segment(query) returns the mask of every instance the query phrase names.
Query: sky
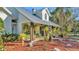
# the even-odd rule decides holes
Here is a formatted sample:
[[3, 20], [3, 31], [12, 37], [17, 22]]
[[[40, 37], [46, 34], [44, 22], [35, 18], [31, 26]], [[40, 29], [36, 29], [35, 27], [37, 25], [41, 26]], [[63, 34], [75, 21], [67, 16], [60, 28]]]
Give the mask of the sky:
[[32, 11], [33, 8], [37, 10], [40, 10], [44, 8], [48, 8], [50, 11], [55, 9], [55, 7], [28, 7], [24, 8], [30, 11]]
[[[77, 18], [75, 19], [79, 20], [79, 7], [73, 7], [71, 8], [74, 16], [77, 16]], [[41, 10], [42, 9], [46, 7], [44, 7], [25, 7], [26, 10], [32, 11], [33, 8], [37, 10]], [[55, 10], [56, 7], [47, 7], [45, 8], [48, 8], [50, 12]]]

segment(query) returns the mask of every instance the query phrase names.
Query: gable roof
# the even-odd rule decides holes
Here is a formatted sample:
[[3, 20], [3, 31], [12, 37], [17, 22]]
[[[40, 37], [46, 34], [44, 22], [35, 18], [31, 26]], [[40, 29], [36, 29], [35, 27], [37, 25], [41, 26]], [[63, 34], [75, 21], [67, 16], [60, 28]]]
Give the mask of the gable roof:
[[51, 15], [48, 8], [46, 8], [42, 10], [46, 10], [46, 11], [50, 17]]
[[8, 9], [10, 7], [6, 8], [8, 7], [0, 7], [0, 10], [4, 12], [5, 14], [10, 16], [11, 17], [13, 18], [11, 19], [16, 19], [16, 18], [13, 14], [12, 16], [12, 12]]
[[4, 7], [0, 7], [0, 10], [4, 11], [7, 15], [11, 15], [12, 14], [8, 9]]
[[34, 16], [29, 12], [25, 10], [22, 8], [16, 7], [17, 11], [21, 13], [24, 17], [28, 18], [29, 20], [30, 21], [34, 23], [41, 23], [42, 24], [41, 20], [38, 20], [40, 19]]
[[17, 11], [21, 13], [24, 17], [28, 18], [30, 22], [37, 23], [41, 24], [54, 26], [59, 27], [60, 27], [60, 26], [50, 21], [45, 21], [39, 18], [34, 16], [35, 15], [31, 15], [33, 14], [29, 12], [24, 9], [19, 7], [15, 7], [16, 10], [17, 8]]
[[51, 15], [51, 14], [48, 8], [43, 8], [40, 10], [36, 10], [41, 13], [43, 10], [47, 10], [46, 11], [50, 17]]
[[[28, 18], [29, 21], [35, 23], [44, 24], [45, 25], [49, 25], [57, 27], [61, 27], [60, 26], [50, 21], [45, 21], [35, 16], [31, 13], [20, 7], [12, 7], [14, 8], [19, 12], [25, 17]], [[1, 11], [2, 10], [7, 14], [11, 15], [13, 17], [12, 13], [6, 8], [1, 7], [3, 8], [1, 8], [0, 6]]]

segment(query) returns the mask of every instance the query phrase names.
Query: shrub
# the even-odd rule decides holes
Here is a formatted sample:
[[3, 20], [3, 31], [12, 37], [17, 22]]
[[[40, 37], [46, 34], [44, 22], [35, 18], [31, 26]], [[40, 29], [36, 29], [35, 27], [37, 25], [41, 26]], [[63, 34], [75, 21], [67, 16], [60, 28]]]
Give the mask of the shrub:
[[0, 35], [0, 45], [3, 44], [3, 40]]
[[34, 34], [37, 36], [35, 37], [40, 37], [42, 35], [38, 32]]
[[0, 35], [0, 51], [2, 51], [4, 46], [3, 45], [3, 40]]
[[19, 35], [19, 38], [22, 39], [23, 37], [26, 38], [26, 34], [22, 33]]
[[30, 35], [26, 33], [27, 34], [21, 33], [18, 38], [21, 40], [23, 39], [21, 38], [29, 39], [30, 37]]
[[18, 39], [18, 35], [16, 34], [4, 34], [6, 35], [2, 35], [3, 42], [12, 42], [17, 40]]
[[0, 51], [3, 51], [4, 50], [4, 46], [2, 45], [0, 45]]

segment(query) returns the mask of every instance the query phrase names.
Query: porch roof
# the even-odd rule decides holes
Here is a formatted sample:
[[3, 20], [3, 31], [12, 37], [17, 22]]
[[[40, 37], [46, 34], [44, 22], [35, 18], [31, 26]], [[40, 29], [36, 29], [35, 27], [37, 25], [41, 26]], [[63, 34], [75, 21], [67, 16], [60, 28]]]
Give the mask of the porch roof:
[[31, 15], [33, 14], [29, 12], [22, 8], [17, 7], [19, 8], [17, 8], [16, 6], [16, 8], [21, 14], [27, 18], [28, 18], [29, 21], [35, 23], [47, 25], [58, 27], [60, 27], [60, 26], [50, 21], [45, 21], [39, 18], [34, 16], [35, 15]]

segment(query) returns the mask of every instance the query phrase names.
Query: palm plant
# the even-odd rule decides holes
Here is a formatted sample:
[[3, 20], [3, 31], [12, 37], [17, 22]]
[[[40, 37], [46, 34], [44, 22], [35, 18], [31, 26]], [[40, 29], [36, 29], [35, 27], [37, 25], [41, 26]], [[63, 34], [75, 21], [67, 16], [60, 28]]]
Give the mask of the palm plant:
[[61, 26], [60, 31], [62, 35], [64, 35], [68, 33], [72, 30], [73, 26], [74, 21], [73, 23], [74, 18], [72, 12], [71, 13], [71, 8], [58, 7], [57, 7], [54, 12], [50, 13], [52, 14], [51, 20], [60, 25]]

